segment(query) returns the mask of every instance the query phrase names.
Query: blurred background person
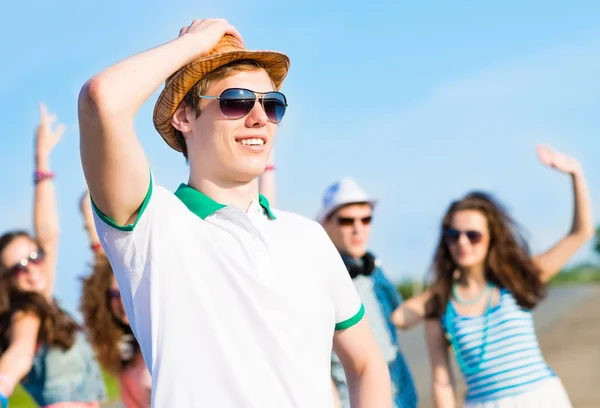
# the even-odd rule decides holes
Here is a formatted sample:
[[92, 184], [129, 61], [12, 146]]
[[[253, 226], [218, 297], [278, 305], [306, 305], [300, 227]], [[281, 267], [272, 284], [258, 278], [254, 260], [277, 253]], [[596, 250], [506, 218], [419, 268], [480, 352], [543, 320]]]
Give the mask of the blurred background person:
[[[410, 371], [400, 350], [396, 330], [391, 320], [391, 314], [403, 302], [396, 288], [384, 274], [379, 260], [373, 253], [366, 251], [370, 234], [374, 207], [377, 201], [368, 195], [352, 178], [346, 177], [330, 186], [325, 190], [322, 201], [322, 206], [317, 218], [324, 227], [341, 256], [365, 307], [365, 313], [371, 325], [379, 346], [388, 364], [392, 385], [395, 408], [417, 407], [417, 394]], [[341, 407], [350, 408], [348, 384], [339, 358], [332, 352], [332, 375], [334, 395], [338, 396]]]
[[433, 392], [436, 407], [455, 407], [456, 399], [449, 362], [448, 345], [452, 348], [467, 387], [465, 402], [466, 408], [511, 407], [571, 407], [570, 399], [560, 380], [546, 362], [540, 350], [531, 311], [545, 296], [547, 282], [563, 268], [569, 259], [594, 233], [590, 199], [582, 168], [577, 160], [549, 148], [540, 147], [537, 152], [542, 163], [570, 176], [573, 184], [574, 206], [573, 222], [570, 232], [546, 252], [532, 257], [517, 225], [499, 203], [486, 193], [473, 192], [452, 203], [444, 216], [434, 262], [434, 279], [426, 309], [426, 336], [433, 373]]
[[64, 125], [53, 131], [51, 125], [56, 118], [49, 116], [43, 103], [40, 107], [40, 122], [36, 132], [35, 149], [34, 237], [23, 231], [8, 232], [0, 237], [0, 396], [3, 406], [7, 405], [7, 398], [19, 381], [39, 406], [57, 408], [97, 407], [106, 397], [105, 386], [93, 352], [83, 332], [70, 315], [61, 308], [53, 298], [58, 247], [59, 227], [52, 173], [50, 167], [50, 154], [64, 131]]
[[83, 287], [80, 307], [90, 340], [97, 354], [99, 362], [106, 371], [118, 379], [120, 393], [122, 401], [126, 408], [149, 408], [151, 404], [151, 398], [152, 380], [143, 358], [140, 347], [130, 326], [122, 301], [120, 292], [110, 264], [99, 242], [93, 219], [90, 196], [86, 191], [80, 202], [80, 206], [93, 255], [93, 262], [91, 275], [83, 279]]

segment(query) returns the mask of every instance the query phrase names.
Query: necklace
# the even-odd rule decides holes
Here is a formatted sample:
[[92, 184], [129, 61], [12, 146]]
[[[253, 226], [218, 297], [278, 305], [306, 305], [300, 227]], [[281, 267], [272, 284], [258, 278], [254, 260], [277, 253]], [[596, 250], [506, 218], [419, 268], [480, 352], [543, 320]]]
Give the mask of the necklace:
[[475, 359], [475, 364], [467, 365], [463, 358], [458, 342], [455, 336], [454, 318], [456, 317], [456, 313], [451, 305], [447, 308], [445, 315], [445, 324], [447, 333], [447, 337], [454, 351], [455, 356], [460, 369], [466, 377], [478, 371], [484, 359], [484, 355], [487, 347], [488, 328], [489, 324], [489, 318], [493, 296], [493, 285], [489, 283], [487, 290], [481, 291], [489, 294], [489, 298], [486, 307], [483, 318], [482, 339], [481, 349]]
[[457, 302], [458, 303], [464, 305], [471, 305], [477, 303], [487, 292], [486, 288], [487, 289], [494, 286], [490, 283], [488, 283], [485, 288], [481, 290], [479, 294], [474, 298], [469, 300], [463, 299], [458, 293], [458, 284], [454, 283], [452, 287], [452, 292], [453, 296]]

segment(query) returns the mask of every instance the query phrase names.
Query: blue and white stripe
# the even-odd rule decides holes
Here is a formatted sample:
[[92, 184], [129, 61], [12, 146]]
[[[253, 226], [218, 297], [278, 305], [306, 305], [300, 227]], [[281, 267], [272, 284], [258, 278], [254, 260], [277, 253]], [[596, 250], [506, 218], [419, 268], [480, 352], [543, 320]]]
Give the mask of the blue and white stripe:
[[[481, 352], [485, 320], [484, 316], [472, 317], [460, 316], [449, 301], [446, 312], [450, 314], [452, 320], [451, 335], [454, 339], [463, 360], [467, 367], [479, 366], [467, 374], [463, 373], [468, 390], [466, 397], [466, 402], [479, 402], [499, 399], [506, 396], [519, 394], [530, 390], [539, 381], [555, 376], [543, 358], [535, 331], [531, 312], [523, 309], [518, 305], [510, 292], [500, 287], [500, 302], [489, 311], [486, 346], [482, 357]], [[443, 330], [449, 331], [445, 326], [446, 316], [441, 318]]]

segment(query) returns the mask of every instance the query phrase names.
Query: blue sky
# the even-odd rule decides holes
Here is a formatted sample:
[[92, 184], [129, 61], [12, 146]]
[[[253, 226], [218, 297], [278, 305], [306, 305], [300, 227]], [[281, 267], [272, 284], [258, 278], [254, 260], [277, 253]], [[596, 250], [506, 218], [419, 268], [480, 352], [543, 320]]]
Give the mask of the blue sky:
[[[81, 85], [93, 74], [127, 56], [168, 41], [195, 18], [225, 17], [240, 29], [248, 48], [280, 50], [291, 56], [291, 69], [283, 89], [291, 103], [277, 137], [278, 207], [314, 217], [322, 191], [330, 182], [349, 174], [380, 200], [370, 247], [381, 257], [391, 279], [423, 276], [430, 263], [440, 218], [449, 202], [472, 188], [485, 189], [497, 195], [527, 230], [534, 250], [543, 250], [569, 230], [572, 213], [571, 185], [568, 177], [541, 166], [535, 156], [536, 143], [547, 143], [579, 158], [584, 165], [592, 193], [595, 219], [600, 221], [600, 120], [600, 25], [600, 5], [591, 0], [571, 3], [560, 1], [438, 2], [279, 2], [262, 0], [215, 2], [169, 1], [126, 1], [81, 2], [58, 0], [49, 2], [13, 2], [3, 7], [1, 24], [0, 107], [4, 124], [1, 137], [0, 170], [0, 231], [18, 227], [31, 228], [33, 152], [33, 130], [37, 120], [37, 101], [43, 100], [68, 128], [52, 157], [61, 215], [61, 243], [57, 295], [68, 309], [75, 310], [80, 295], [78, 277], [86, 273], [90, 257], [76, 202], [85, 188], [79, 160], [76, 100]], [[158, 91], [139, 112], [135, 125], [159, 183], [173, 189], [187, 177], [184, 159], [165, 145], [152, 126], [151, 113]], [[589, 245], [576, 255], [574, 262], [592, 258]]]

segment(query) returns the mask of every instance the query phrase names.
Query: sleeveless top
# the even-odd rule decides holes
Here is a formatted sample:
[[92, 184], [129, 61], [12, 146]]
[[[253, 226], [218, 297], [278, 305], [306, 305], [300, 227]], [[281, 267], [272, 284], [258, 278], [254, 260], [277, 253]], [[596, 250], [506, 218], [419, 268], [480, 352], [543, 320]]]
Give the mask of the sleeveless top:
[[475, 317], [471, 317], [459, 315], [450, 300], [441, 319], [441, 324], [452, 346], [468, 389], [466, 397], [466, 402], [483, 402], [530, 391], [539, 381], [556, 376], [542, 356], [535, 330], [531, 312], [520, 307], [510, 292], [500, 287], [500, 298], [498, 304], [490, 308], [486, 314]]
[[77, 331], [73, 347], [66, 351], [43, 344], [38, 349], [34, 358], [31, 370], [21, 382], [23, 386], [39, 406], [45, 406], [61, 402], [101, 402], [105, 400], [107, 395], [102, 375], [93, 351], [83, 332]]

